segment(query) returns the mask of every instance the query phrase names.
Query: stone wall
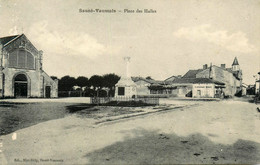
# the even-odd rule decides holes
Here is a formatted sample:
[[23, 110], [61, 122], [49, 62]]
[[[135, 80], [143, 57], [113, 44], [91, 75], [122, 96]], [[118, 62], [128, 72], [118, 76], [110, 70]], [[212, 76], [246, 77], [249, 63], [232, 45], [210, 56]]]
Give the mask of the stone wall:
[[192, 97], [203, 98], [214, 98], [215, 96], [215, 85], [213, 84], [193, 84], [192, 95]]
[[40, 83], [39, 78], [40, 80], [39, 73], [38, 75], [37, 71], [27, 70], [28, 71], [24, 70], [11, 68], [5, 68], [3, 71], [5, 79], [4, 80], [4, 96], [7, 97], [14, 97], [14, 80], [15, 76], [19, 74], [23, 74], [26, 75], [27, 79], [28, 87], [28, 94], [27, 92], [28, 97], [41, 97], [39, 90], [40, 92], [39, 86], [40, 88]]
[[42, 95], [46, 96], [46, 93], [45, 92], [46, 86], [50, 86], [51, 88], [51, 97], [58, 97], [58, 80], [56, 79], [57, 80], [52, 80], [44, 71], [42, 74], [44, 80], [43, 91], [44, 94]]
[[[24, 35], [18, 39], [12, 42], [6, 46], [2, 49], [0, 49], [0, 63], [0, 92], [0, 97], [10, 97], [14, 97], [14, 80], [16, 76], [20, 74], [24, 74], [26, 76], [27, 80], [27, 97], [46, 97], [45, 90], [46, 86], [50, 86], [51, 88], [51, 97], [57, 97], [58, 95], [58, 81], [55, 81], [50, 78], [42, 69], [42, 63], [41, 65], [42, 57], [42, 51], [38, 51]], [[33, 69], [22, 68], [18, 68], [14, 66], [13, 68], [9, 68], [9, 53], [16, 50], [18, 50], [21, 49], [29, 52], [33, 55], [35, 63], [35, 68]], [[21, 47], [21, 42], [28, 43], [22, 46]]]

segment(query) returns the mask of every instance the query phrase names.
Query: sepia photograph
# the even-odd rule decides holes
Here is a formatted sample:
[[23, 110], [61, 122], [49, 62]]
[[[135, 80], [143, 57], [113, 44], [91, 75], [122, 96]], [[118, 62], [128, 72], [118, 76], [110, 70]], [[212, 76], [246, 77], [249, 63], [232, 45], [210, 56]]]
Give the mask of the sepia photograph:
[[260, 0], [86, 0], [0, 0], [0, 165], [47, 165], [124, 164], [142, 165], [151, 164], [260, 164]]

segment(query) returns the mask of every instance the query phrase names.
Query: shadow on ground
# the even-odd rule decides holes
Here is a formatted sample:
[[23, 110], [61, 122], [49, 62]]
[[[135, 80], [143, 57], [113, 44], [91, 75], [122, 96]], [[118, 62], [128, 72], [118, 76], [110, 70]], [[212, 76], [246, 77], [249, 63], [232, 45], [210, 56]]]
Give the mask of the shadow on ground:
[[69, 113], [75, 113], [79, 111], [89, 109], [93, 107], [94, 107], [94, 105], [88, 104], [72, 104], [74, 105], [70, 105], [66, 107], [68, 109]]
[[127, 138], [122, 142], [118, 142], [112, 145], [88, 154], [86, 156], [90, 164], [181, 164], [251, 164], [260, 163], [260, 144], [252, 141], [240, 140], [231, 145], [226, 145], [214, 143], [207, 137], [200, 134], [195, 134], [185, 137], [178, 136], [175, 134], [165, 134], [154, 131], [151, 132], [143, 130], [134, 130], [135, 138]]
[[4, 102], [0, 102], [0, 136], [8, 134], [20, 129], [35, 125], [36, 124], [47, 121], [61, 118], [65, 117], [68, 113], [66, 107], [69, 103], [51, 103], [47, 102], [41, 103], [20, 103]]

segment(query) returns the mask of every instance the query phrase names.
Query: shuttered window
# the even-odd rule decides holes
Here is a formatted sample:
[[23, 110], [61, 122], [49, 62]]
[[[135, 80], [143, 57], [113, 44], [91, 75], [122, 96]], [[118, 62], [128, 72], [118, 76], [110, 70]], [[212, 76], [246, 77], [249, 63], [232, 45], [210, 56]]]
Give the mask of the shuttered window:
[[35, 67], [34, 62], [34, 58], [32, 54], [27, 54], [27, 68], [30, 69], [34, 69]]
[[17, 51], [15, 51], [9, 54], [9, 67], [16, 67], [17, 65]]
[[30, 52], [23, 50], [16, 50], [12, 52], [9, 55], [9, 67], [14, 68], [31, 69], [35, 69], [35, 62], [34, 57]]
[[18, 68], [26, 68], [26, 52], [22, 50], [21, 49], [18, 53], [18, 57], [17, 55], [18, 59]]

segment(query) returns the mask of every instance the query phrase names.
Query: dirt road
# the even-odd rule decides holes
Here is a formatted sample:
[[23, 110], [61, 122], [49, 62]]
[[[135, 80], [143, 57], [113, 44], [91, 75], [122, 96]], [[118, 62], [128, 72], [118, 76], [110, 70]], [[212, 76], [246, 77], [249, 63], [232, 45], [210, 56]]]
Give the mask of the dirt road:
[[80, 118], [75, 115], [68, 116], [64, 118], [45, 122], [23, 129], [17, 131], [11, 134], [0, 137], [0, 142], [3, 144], [0, 155], [1, 163], [16, 164], [49, 164], [53, 163], [58, 164], [94, 164], [124, 164], [128, 163], [135, 164], [155, 164], [202, 163], [212, 164], [231, 163], [260, 163], [260, 114], [256, 110], [256, 105], [244, 102], [234, 101], [223, 101], [219, 102], [205, 102], [198, 106], [168, 111], [122, 120], [94, 125], [92, 119]]

